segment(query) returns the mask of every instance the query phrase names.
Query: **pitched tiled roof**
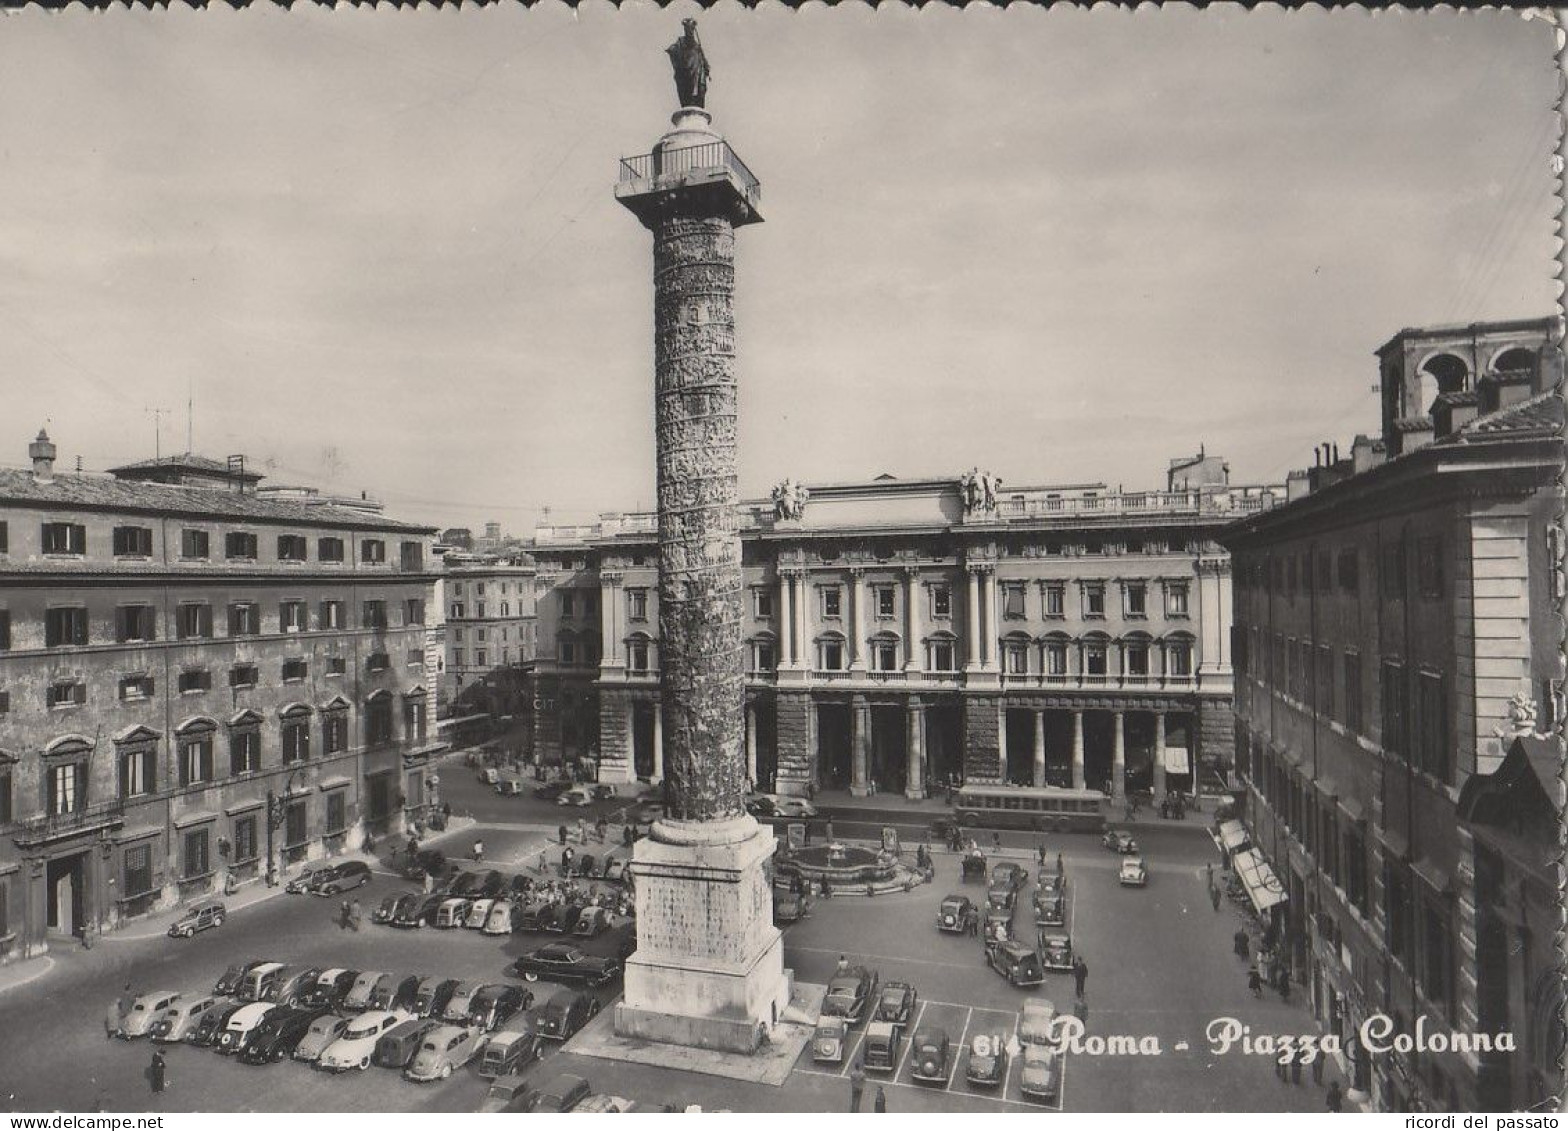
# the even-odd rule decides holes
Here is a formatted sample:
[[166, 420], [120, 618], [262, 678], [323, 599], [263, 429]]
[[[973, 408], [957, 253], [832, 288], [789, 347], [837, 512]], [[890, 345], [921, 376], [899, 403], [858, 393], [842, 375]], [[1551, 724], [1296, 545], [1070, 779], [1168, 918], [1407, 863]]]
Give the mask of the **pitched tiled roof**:
[[247, 519], [294, 523], [307, 526], [434, 533], [436, 528], [387, 518], [361, 510], [324, 504], [309, 505], [293, 500], [260, 498], [248, 493], [129, 480], [124, 481], [96, 475], [61, 474], [50, 483], [38, 483], [28, 471], [0, 469], [0, 507], [9, 502], [27, 505], [126, 511], [148, 514], [174, 514], [226, 519]]
[[248, 479], [260, 479], [265, 477], [260, 474], [249, 470], [242, 471], [233, 470], [224, 462], [191, 453], [183, 453], [174, 455], [135, 462], [110, 469], [112, 473], [163, 468], [184, 468], [214, 474], [242, 476]]
[[1469, 422], [1460, 429], [1461, 437], [1480, 435], [1513, 435], [1537, 433], [1554, 434], [1563, 431], [1565, 421], [1564, 400], [1555, 393], [1545, 393]]

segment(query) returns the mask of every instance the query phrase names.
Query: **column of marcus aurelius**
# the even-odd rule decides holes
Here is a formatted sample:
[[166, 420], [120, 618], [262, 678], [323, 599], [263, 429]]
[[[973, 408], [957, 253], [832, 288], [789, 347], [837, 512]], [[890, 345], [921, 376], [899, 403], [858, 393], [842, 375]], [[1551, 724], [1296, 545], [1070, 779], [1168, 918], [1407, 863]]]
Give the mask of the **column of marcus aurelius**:
[[772, 834], [744, 812], [745, 762], [741, 551], [737, 520], [737, 383], [733, 319], [735, 228], [759, 221], [760, 185], [711, 126], [703, 105], [708, 69], [691, 20], [670, 50], [682, 106], [651, 153], [623, 160], [616, 196], [653, 235], [660, 647], [667, 813], [635, 847], [631, 870], [636, 884], [638, 951], [627, 961], [624, 998], [614, 1017], [618, 1036], [747, 1053], [758, 1045], [760, 1028], [778, 1020], [791, 993], [764, 868], [775, 847]]

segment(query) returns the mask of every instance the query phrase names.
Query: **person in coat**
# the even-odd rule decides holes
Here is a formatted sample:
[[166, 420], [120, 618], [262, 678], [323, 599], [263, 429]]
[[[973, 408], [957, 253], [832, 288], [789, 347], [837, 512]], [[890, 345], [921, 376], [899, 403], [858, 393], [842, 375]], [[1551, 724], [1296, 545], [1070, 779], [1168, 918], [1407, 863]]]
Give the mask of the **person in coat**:
[[1342, 1110], [1342, 1102], [1343, 1098], [1339, 1082], [1335, 1080], [1330, 1082], [1325, 1098], [1325, 1107], [1330, 1112], [1339, 1114]]
[[151, 1089], [154, 1094], [161, 1094], [166, 1088], [166, 1063], [161, 1051], [154, 1051], [148, 1073]]
[[880, 1084], [877, 1088], [874, 1099], [874, 1113], [887, 1113], [887, 1102], [884, 1088]]
[[865, 1084], [865, 1073], [862, 1061], [858, 1054], [849, 1072], [851, 1087], [850, 1111], [859, 1113]]
[[131, 987], [131, 983], [127, 982], [118, 998], [109, 1006], [105, 1016], [106, 1038], [113, 1038], [123, 1029], [125, 1019], [131, 1011], [134, 1004], [134, 997]]

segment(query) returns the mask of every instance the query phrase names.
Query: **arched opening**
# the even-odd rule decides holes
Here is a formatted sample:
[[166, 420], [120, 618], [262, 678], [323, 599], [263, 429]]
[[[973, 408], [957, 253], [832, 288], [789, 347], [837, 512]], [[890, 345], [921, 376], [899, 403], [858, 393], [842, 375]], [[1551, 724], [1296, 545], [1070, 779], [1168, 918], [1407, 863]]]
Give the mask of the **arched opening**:
[[1491, 371], [1503, 373], [1528, 372], [1533, 374], [1538, 360], [1537, 352], [1523, 346], [1505, 349], [1492, 360]]
[[1440, 353], [1426, 360], [1413, 376], [1403, 415], [1417, 417], [1429, 414], [1435, 397], [1439, 392], [1460, 392], [1469, 387], [1469, 368], [1462, 359], [1451, 353]]

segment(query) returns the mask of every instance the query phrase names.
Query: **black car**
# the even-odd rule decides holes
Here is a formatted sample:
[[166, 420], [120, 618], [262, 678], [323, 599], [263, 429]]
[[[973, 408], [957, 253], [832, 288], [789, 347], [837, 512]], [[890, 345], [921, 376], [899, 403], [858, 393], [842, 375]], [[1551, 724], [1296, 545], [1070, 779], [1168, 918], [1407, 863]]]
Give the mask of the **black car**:
[[572, 787], [572, 781], [565, 779], [560, 779], [545, 783], [533, 789], [533, 796], [538, 799], [549, 801], [556, 801], [565, 792]]
[[447, 891], [448, 897], [458, 897], [471, 899], [476, 898], [484, 880], [484, 876], [476, 872], [462, 872], [453, 881]]
[[256, 959], [241, 965], [230, 966], [214, 985], [214, 993], [221, 995], [231, 995], [235, 994], [247, 974], [258, 966], [265, 964], [269, 960], [263, 959]]
[[490, 870], [483, 875], [477, 897], [482, 898], [496, 898], [502, 895], [506, 890], [508, 881], [506, 876], [498, 870]]
[[399, 980], [381, 983], [372, 991], [370, 1005], [371, 1010], [412, 1010], [423, 978], [415, 973]]
[[301, 1006], [316, 1008], [335, 1010], [341, 1007], [344, 999], [360, 975], [357, 970], [331, 969], [322, 973], [314, 984], [301, 993], [298, 1001]]
[[561, 1074], [554, 1077], [540, 1088], [533, 1110], [546, 1113], [562, 1113], [571, 1111], [590, 1095], [590, 1086], [586, 1080], [575, 1075]]
[[258, 1064], [280, 1061], [290, 1056], [308, 1031], [311, 1024], [329, 1011], [324, 1009], [315, 1009], [299, 1007], [282, 1007], [273, 1010], [259, 1026], [238, 1057], [243, 1063]]
[[468, 1012], [469, 1022], [488, 1032], [498, 1028], [519, 1012], [532, 1006], [534, 998], [533, 993], [520, 987], [487, 983], [471, 1000]]
[[862, 966], [850, 966], [842, 973], [836, 973], [829, 982], [820, 1011], [823, 1016], [834, 1016], [843, 1018], [849, 1025], [854, 1025], [864, 1018], [877, 995], [879, 983], [879, 974]]
[[535, 1013], [538, 1033], [542, 1038], [563, 1041], [567, 1040], [580, 1029], [600, 1011], [600, 1002], [586, 992], [563, 989], [551, 996]]
[[186, 1037], [187, 1043], [197, 1047], [212, 1047], [217, 1043], [231, 1017], [248, 1003], [236, 1001], [207, 1011], [192, 1031]]
[[368, 864], [358, 860], [344, 862], [313, 878], [308, 889], [312, 894], [323, 897], [337, 895], [368, 884], [371, 878], [371, 871]]
[[988, 891], [988, 903], [995, 908], [1010, 910], [1015, 906], [1019, 892], [1026, 882], [1026, 873], [1019, 865], [1009, 862], [1000, 862], [992, 866]]
[[434, 890], [443, 890], [447, 880], [456, 870], [455, 866], [449, 862], [441, 851], [436, 849], [421, 849], [403, 867], [403, 878], [414, 881], [421, 881], [428, 876], [432, 879]]
[[569, 903], [557, 907], [554, 915], [545, 928], [553, 933], [571, 934], [584, 910], [584, 905], [577, 903]]
[[392, 927], [417, 928], [433, 924], [438, 910], [445, 898], [444, 894], [433, 893], [420, 897], [416, 897], [417, 901], [405, 905], [401, 902], [391, 922]]
[[559, 981], [582, 981], [595, 986], [607, 985], [621, 973], [621, 963], [615, 959], [590, 956], [574, 945], [562, 943], [543, 946], [521, 956], [512, 965], [510, 972], [529, 981], [536, 981], [543, 977]]
[[533, 887], [533, 880], [525, 874], [519, 873], [511, 878], [507, 894], [512, 898], [517, 899], [526, 897], [531, 891]]
[[441, 1017], [460, 983], [457, 979], [440, 979], [436, 977], [428, 977], [419, 984], [411, 1010], [422, 1017]]

